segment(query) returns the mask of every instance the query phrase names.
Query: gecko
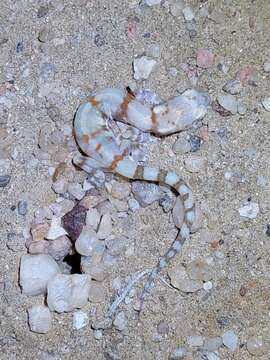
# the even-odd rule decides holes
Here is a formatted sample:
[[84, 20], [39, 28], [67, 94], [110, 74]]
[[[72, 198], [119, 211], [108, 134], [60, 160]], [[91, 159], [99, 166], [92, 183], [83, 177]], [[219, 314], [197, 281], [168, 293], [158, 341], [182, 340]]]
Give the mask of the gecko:
[[206, 113], [209, 102], [207, 96], [193, 89], [187, 90], [182, 94], [172, 98], [166, 102], [153, 106], [140, 102], [129, 88], [124, 89], [116, 88], [104, 88], [88, 98], [78, 108], [74, 120], [74, 131], [75, 139], [80, 150], [73, 158], [73, 163], [84, 171], [89, 173], [95, 168], [101, 169], [106, 172], [114, 173], [128, 179], [149, 181], [167, 185], [173, 189], [182, 199], [184, 207], [184, 220], [175, 239], [168, 249], [151, 270], [140, 297], [141, 309], [145, 298], [151, 289], [157, 276], [181, 250], [185, 241], [189, 238], [192, 225], [195, 219], [195, 204], [192, 190], [184, 180], [174, 172], [143, 165], [134, 160], [128, 153], [127, 149], [121, 149], [112, 131], [108, 126], [108, 120], [113, 119], [133, 126], [144, 132], [149, 132], [157, 136], [164, 136], [179, 132], [189, 127], [197, 120], [203, 117]]

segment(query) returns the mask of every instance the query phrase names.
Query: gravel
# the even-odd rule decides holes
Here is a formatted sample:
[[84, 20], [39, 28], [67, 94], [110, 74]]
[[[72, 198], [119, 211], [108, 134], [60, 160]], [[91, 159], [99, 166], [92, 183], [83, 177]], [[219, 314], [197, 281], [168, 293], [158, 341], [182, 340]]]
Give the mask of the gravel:
[[[173, 351], [182, 347], [186, 349], [186, 359], [268, 359], [268, 347], [263, 355], [259, 353], [268, 343], [268, 257], [269, 237], [265, 234], [269, 207], [268, 195], [269, 175], [267, 166], [269, 158], [268, 150], [269, 112], [263, 107], [262, 100], [269, 97], [269, 45], [267, 19], [270, 1], [252, 2], [247, 7], [240, 1], [206, 1], [162, 0], [159, 5], [148, 6], [143, 0], [92, 2], [79, 0], [68, 5], [63, 1], [28, 2], [7, 0], [0, 5], [2, 32], [0, 36], [0, 176], [9, 176], [7, 184], [0, 182], [1, 209], [0, 254], [3, 275], [0, 282], [2, 331], [0, 336], [1, 358], [56, 360], [62, 358], [147, 358], [168, 359]], [[233, 96], [237, 104], [235, 116], [220, 105], [216, 108], [207, 106], [207, 115], [179, 134], [159, 138], [153, 142], [154, 136], [119, 126], [113, 120], [109, 122], [119, 135], [118, 141], [124, 146], [131, 140], [130, 153], [141, 163], [177, 173], [190, 185], [200, 212], [199, 232], [191, 235], [184, 245], [182, 251], [160, 275], [168, 283], [167, 272], [179, 267], [185, 271], [179, 281], [185, 291], [199, 281], [199, 289], [193, 293], [170, 288], [158, 278], [147, 297], [138, 321], [139, 299], [146, 277], [139, 282], [116, 311], [124, 311], [129, 324], [123, 331], [111, 327], [114, 318], [104, 321], [109, 305], [122, 290], [110, 287], [114, 278], [120, 278], [123, 287], [135, 274], [153, 267], [177, 233], [170, 208], [170, 196], [163, 191], [156, 203], [142, 208], [132, 193], [122, 199], [113, 198], [109, 188], [115, 182], [130, 185], [132, 181], [96, 170], [87, 175], [72, 165], [72, 157], [78, 150], [72, 134], [72, 123], [77, 106], [96, 91], [105, 87], [123, 87], [127, 85], [136, 93], [141, 92], [146, 100], [162, 102], [192, 87], [208, 93], [214, 102], [218, 94]], [[46, 296], [28, 297], [18, 286], [18, 269], [20, 257], [31, 250], [46, 252], [55, 245], [53, 255], [64, 276], [89, 270], [89, 277], [103, 287], [106, 295], [105, 301], [93, 303], [88, 300], [81, 310], [89, 317], [89, 324], [79, 330], [72, 329], [73, 313], [54, 314], [51, 328], [45, 335], [29, 331], [25, 309], [46, 303]], [[85, 257], [77, 253], [74, 244], [87, 220], [96, 232], [104, 212], [110, 213], [114, 238], [128, 237], [128, 245], [122, 254], [123, 243], [111, 241], [111, 235], [98, 243], [93, 255]], [[190, 151], [173, 153], [172, 146], [178, 137], [187, 139], [201, 158], [207, 159], [205, 166], [198, 173], [187, 171], [184, 161]], [[209, 339], [219, 337], [231, 328], [241, 340], [235, 352], [224, 346], [212, 351], [204, 346]], [[215, 277], [210, 280], [191, 280], [187, 269], [188, 265], [198, 259], [212, 263]], [[53, 216], [59, 219], [79, 203], [79, 207], [62, 225], [69, 234], [50, 240], [45, 239]], [[147, 79], [133, 80], [132, 61], [143, 56], [157, 62]], [[251, 203], [258, 203], [260, 210], [254, 219], [240, 216], [238, 209]], [[187, 336], [201, 335], [205, 337], [203, 347], [189, 347], [186, 342]], [[210, 58], [202, 57], [202, 68], [196, 64], [199, 49], [210, 50]], [[74, 184], [87, 195], [80, 201], [75, 191], [67, 191], [69, 184]], [[19, 215], [18, 203], [21, 199], [28, 202], [27, 215]], [[163, 320], [169, 326], [169, 333], [159, 334], [157, 327]], [[57, 193], [50, 186], [60, 179], [64, 179]], [[85, 216], [89, 208], [97, 211], [91, 220]], [[130, 209], [118, 213], [126, 201]], [[198, 149], [199, 140], [191, 136], [201, 136], [203, 141]], [[204, 229], [214, 235], [202, 237]], [[228, 93], [221, 88], [229, 84]], [[225, 173], [231, 173], [229, 180], [224, 177]], [[233, 88], [241, 82], [241, 90]], [[188, 101], [187, 114], [192, 112]], [[42, 224], [32, 232], [31, 227]]]

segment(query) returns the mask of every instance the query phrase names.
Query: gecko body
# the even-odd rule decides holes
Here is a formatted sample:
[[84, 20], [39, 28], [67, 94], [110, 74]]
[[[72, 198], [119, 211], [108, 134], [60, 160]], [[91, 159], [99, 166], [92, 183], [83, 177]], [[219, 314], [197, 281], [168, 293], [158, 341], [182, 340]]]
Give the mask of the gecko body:
[[192, 191], [182, 178], [173, 172], [146, 166], [140, 164], [129, 156], [126, 149], [122, 150], [116, 140], [115, 136], [108, 126], [108, 119], [113, 119], [124, 122], [146, 132], [150, 132], [160, 136], [178, 132], [186, 128], [198, 119], [203, 117], [207, 111], [208, 102], [206, 96], [194, 90], [188, 90], [183, 94], [173, 98], [162, 104], [151, 107], [138, 101], [130, 91], [121, 89], [107, 88], [98, 92], [84, 103], [79, 106], [74, 121], [74, 132], [77, 143], [82, 153], [76, 154], [73, 159], [73, 163], [88, 173], [94, 168], [100, 168], [107, 172], [114, 173], [133, 180], [143, 180], [165, 184], [171, 187], [182, 197], [184, 206], [184, 220], [178, 235], [164, 255], [160, 258], [156, 266], [152, 269], [140, 298], [142, 304], [146, 295], [150, 290], [157, 275], [181, 250], [184, 243], [189, 236], [192, 225], [195, 219], [194, 201]]

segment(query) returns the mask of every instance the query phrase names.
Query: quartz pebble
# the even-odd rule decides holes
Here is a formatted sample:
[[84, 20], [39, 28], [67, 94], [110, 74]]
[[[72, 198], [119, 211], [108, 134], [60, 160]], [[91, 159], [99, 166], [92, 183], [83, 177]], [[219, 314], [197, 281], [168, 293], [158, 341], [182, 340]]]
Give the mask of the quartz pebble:
[[185, 160], [185, 165], [187, 170], [192, 173], [196, 173], [201, 171], [205, 168], [206, 164], [206, 159], [200, 156], [194, 154], [190, 154]]
[[98, 242], [98, 238], [96, 232], [88, 227], [84, 227], [81, 233], [75, 243], [75, 248], [78, 253], [85, 256], [90, 256], [93, 252]]
[[111, 217], [109, 213], [107, 213], [103, 215], [100, 222], [97, 234], [97, 237], [100, 239], [104, 239], [108, 237], [111, 234], [112, 230], [112, 221]]
[[199, 347], [203, 346], [204, 340], [204, 338], [202, 336], [198, 335], [194, 335], [192, 336], [188, 336], [187, 338], [187, 342], [189, 346], [194, 347]]
[[119, 200], [122, 200], [128, 197], [131, 191], [131, 187], [129, 183], [125, 182], [126, 183], [114, 182], [112, 185], [111, 194], [113, 197]]
[[115, 256], [119, 255], [124, 252], [126, 248], [128, 243], [128, 239], [124, 236], [121, 236], [117, 237], [107, 238], [105, 242], [107, 248], [110, 255]]
[[59, 313], [65, 312], [69, 312], [77, 308], [81, 308], [86, 305], [88, 299], [90, 287], [90, 280], [88, 276], [83, 274], [74, 274], [72, 275], [58, 274], [48, 282], [47, 289], [47, 302], [49, 307], [51, 311], [55, 311]]
[[48, 249], [48, 253], [57, 261], [61, 261], [66, 257], [64, 256], [68, 255], [72, 247], [72, 244], [70, 240], [67, 236], [62, 236], [52, 241], [48, 242], [49, 244]]
[[209, 68], [213, 65], [214, 59], [214, 55], [211, 50], [205, 49], [199, 49], [197, 52], [197, 65], [198, 67], [206, 69]]
[[135, 198], [143, 208], [157, 201], [162, 197], [163, 193], [158, 185], [152, 183], [140, 181], [135, 181], [133, 182], [132, 183], [132, 192]]
[[88, 325], [89, 321], [89, 317], [88, 316], [85, 312], [81, 311], [75, 311], [73, 315], [73, 323], [72, 327], [74, 330], [78, 330]]
[[205, 339], [203, 347], [205, 351], [213, 352], [219, 349], [222, 345], [222, 341], [221, 337], [212, 337], [214, 338], [209, 338]]
[[222, 337], [222, 341], [224, 345], [225, 346], [232, 351], [235, 351], [237, 349], [238, 345], [238, 338], [236, 334], [235, 334], [233, 330], [229, 330], [225, 332]]
[[130, 198], [128, 201], [128, 205], [130, 210], [133, 212], [135, 212], [139, 210], [140, 206], [137, 200], [133, 198]]
[[184, 7], [182, 11], [183, 13], [184, 19], [187, 21], [191, 21], [195, 18], [194, 14], [192, 10], [189, 6], [185, 6], [187, 7]]
[[220, 94], [222, 95], [218, 95], [217, 100], [218, 102], [222, 107], [223, 108], [228, 111], [232, 114], [236, 114], [237, 112], [237, 101], [236, 99], [233, 95], [229, 94]]
[[105, 291], [102, 285], [93, 281], [92, 281], [90, 286], [89, 297], [89, 301], [95, 303], [104, 303], [105, 301]]
[[241, 115], [245, 115], [247, 111], [247, 105], [244, 103], [240, 101], [238, 101], [237, 109], [239, 114]]
[[70, 195], [72, 195], [75, 199], [80, 200], [84, 197], [84, 193], [85, 194], [81, 184], [77, 183], [71, 183], [68, 185], [68, 189], [67, 189]]
[[265, 97], [267, 98], [262, 99], [262, 104], [265, 110], [269, 112], [270, 112], [270, 97]]
[[249, 203], [238, 209], [240, 216], [243, 217], [251, 219], [255, 219], [257, 216], [259, 212], [259, 206], [257, 203], [249, 202]]
[[182, 0], [178, 0], [180, 1], [174, 2], [172, 3], [170, 7], [170, 11], [171, 15], [175, 17], [179, 17], [181, 16], [183, 12], [182, 13], [184, 6], [184, 4]]
[[103, 188], [104, 184], [106, 179], [105, 180], [105, 175], [103, 171], [99, 169], [96, 169], [93, 174], [87, 178], [87, 179], [91, 185], [92, 185], [97, 189]]
[[22, 292], [27, 295], [32, 296], [43, 294], [45, 293], [46, 288], [48, 281], [54, 277], [60, 270], [58, 265], [55, 261], [51, 256], [46, 254], [34, 255], [26, 254], [21, 257], [20, 270], [20, 285], [22, 288]]
[[127, 327], [127, 319], [125, 313], [122, 311], [116, 315], [114, 320], [113, 323], [114, 326], [117, 330], [122, 331]]
[[98, 340], [100, 340], [101, 339], [103, 335], [102, 330], [98, 329], [96, 330], [94, 330], [93, 334], [95, 339]]
[[34, 241], [29, 244], [28, 250], [30, 254], [48, 254], [49, 250], [49, 242], [46, 240], [40, 240], [38, 241]]
[[148, 78], [153, 70], [157, 63], [157, 61], [146, 56], [141, 56], [143, 57], [137, 58], [133, 61], [134, 75], [134, 79], [137, 80], [141, 80], [148, 79]]
[[49, 310], [49, 308], [44, 305], [35, 305], [28, 309], [28, 318], [30, 330], [34, 332], [44, 334], [48, 332], [50, 330], [51, 326], [51, 314]]
[[48, 232], [49, 228], [49, 225], [46, 223], [39, 223], [41, 224], [36, 224], [32, 226], [30, 230], [33, 240], [34, 241], [39, 241], [43, 240], [46, 236]]
[[191, 293], [195, 292], [199, 290], [203, 287], [203, 282], [200, 280], [193, 280], [189, 278], [187, 273], [184, 267], [179, 265], [169, 270], [168, 274], [170, 278], [172, 286], [182, 291], [187, 293]]
[[161, 3], [161, 0], [145, 0], [145, 3], [149, 6], [157, 5]]
[[183, 138], [178, 138], [174, 144], [173, 146], [173, 150], [175, 154], [183, 154], [187, 153], [191, 151], [191, 145], [189, 141], [187, 139]]
[[63, 227], [61, 225], [61, 218], [59, 218], [55, 216], [52, 217], [52, 218], [50, 227], [46, 236], [46, 239], [50, 240], [54, 240], [57, 239], [57, 238], [67, 234], [67, 233]]
[[169, 358], [169, 360], [178, 360], [185, 359], [187, 354], [187, 352], [186, 348], [182, 347], [180, 347], [178, 348], [173, 350], [170, 355]]
[[160, 51], [160, 46], [157, 44], [152, 44], [147, 48], [146, 52], [147, 50], [147, 55], [149, 55], [149, 56], [154, 58], [158, 58], [160, 57], [161, 49]]
[[91, 208], [87, 211], [86, 218], [86, 227], [92, 228], [96, 231], [100, 222], [100, 218], [101, 218], [99, 213], [96, 208]]
[[58, 194], [63, 194], [67, 191], [68, 187], [68, 181], [63, 177], [60, 178], [52, 184], [52, 188], [55, 193]]
[[263, 65], [263, 68], [265, 72], [270, 72], [270, 58], [266, 60]]
[[260, 336], [252, 336], [254, 337], [250, 337], [247, 341], [247, 344], [246, 344], [248, 352], [252, 355], [257, 356], [261, 356], [267, 353], [267, 347], [262, 337]]
[[[83, 273], [88, 274], [92, 277], [91, 278], [97, 281], [103, 281], [105, 278], [106, 273], [105, 272], [105, 268], [104, 264], [100, 263], [101, 257], [102, 257], [102, 253], [97, 255], [97, 253], [90, 257], [82, 256], [81, 258], [81, 262], [80, 266]], [[100, 257], [99, 261], [96, 261], [97, 257], [98, 258]]]
[[208, 281], [203, 284], [203, 289], [206, 291], [210, 291], [213, 287], [213, 283], [210, 281]]

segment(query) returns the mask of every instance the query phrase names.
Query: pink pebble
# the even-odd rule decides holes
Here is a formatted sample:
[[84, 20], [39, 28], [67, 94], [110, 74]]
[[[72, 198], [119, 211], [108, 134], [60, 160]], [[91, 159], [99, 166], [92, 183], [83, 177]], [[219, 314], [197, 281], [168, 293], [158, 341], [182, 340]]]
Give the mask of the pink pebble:
[[197, 52], [197, 66], [201, 68], [205, 68], [205, 69], [209, 68], [213, 65], [214, 59], [214, 55], [210, 50], [204, 49], [199, 49]]
[[245, 84], [249, 81], [253, 71], [252, 67], [245, 65], [238, 71], [236, 77], [241, 83], [241, 84]]

